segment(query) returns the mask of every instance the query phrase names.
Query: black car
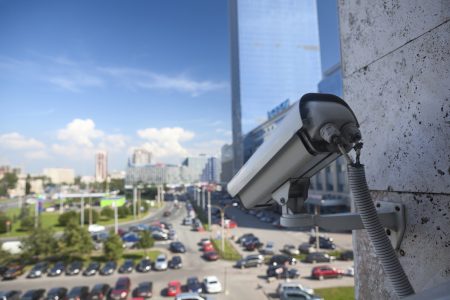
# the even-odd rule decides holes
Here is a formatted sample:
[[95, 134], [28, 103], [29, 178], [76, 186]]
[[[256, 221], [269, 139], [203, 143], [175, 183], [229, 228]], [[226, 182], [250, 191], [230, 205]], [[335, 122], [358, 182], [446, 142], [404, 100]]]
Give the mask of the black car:
[[48, 267], [48, 263], [46, 262], [39, 262], [31, 269], [27, 277], [30, 278], [35, 278], [40, 277], [47, 272]]
[[187, 279], [186, 288], [188, 292], [197, 293], [202, 293], [203, 289], [202, 285], [199, 281], [197, 277], [191, 277]]
[[269, 277], [275, 277], [279, 279], [293, 279], [297, 278], [301, 275], [300, 274], [297, 269], [289, 268], [283, 265], [277, 265], [273, 266], [269, 266], [266, 272], [266, 276]]
[[130, 273], [132, 272], [134, 268], [134, 264], [133, 260], [125, 260], [123, 264], [120, 267], [118, 271], [120, 272], [118, 273]]
[[27, 291], [21, 298], [21, 300], [38, 300], [42, 299], [45, 293], [45, 289], [34, 289]]
[[60, 287], [56, 287], [58, 288], [52, 288], [52, 289], [48, 291], [47, 295], [45, 298], [45, 300], [65, 300], [67, 295], [68, 290], [66, 288]]
[[109, 295], [111, 289], [110, 285], [106, 284], [98, 284], [96, 285], [95, 285], [89, 295], [89, 300], [101, 300], [106, 299], [110, 296]]
[[340, 260], [349, 261], [354, 259], [354, 254], [352, 250], [347, 250], [349, 251], [345, 251], [340, 254], [339, 258]]
[[151, 282], [142, 282], [134, 289], [133, 293], [133, 297], [140, 298], [151, 298], [153, 295], [153, 283]]
[[65, 267], [64, 263], [60, 261], [56, 263], [55, 264], [50, 270], [49, 269], [48, 276], [60, 276], [63, 272], [64, 274]]
[[288, 255], [275, 255], [273, 256], [272, 256], [269, 262], [269, 265], [284, 265], [288, 264], [293, 265], [297, 263], [297, 261], [295, 258]]
[[100, 274], [103, 275], [109, 275], [113, 274], [117, 267], [117, 265], [114, 261], [110, 261], [106, 263], [100, 271]]
[[11, 290], [7, 291], [0, 291], [0, 300], [19, 300], [21, 292], [16, 290]]
[[149, 272], [151, 270], [152, 266], [152, 262], [151, 260], [146, 258], [147, 259], [142, 259], [138, 265], [137, 266], [137, 271], [142, 272]]
[[4, 276], [3, 275], [8, 269], [9, 268], [5, 265], [0, 265], [0, 276]]
[[176, 269], [178, 269], [182, 267], [182, 260], [180, 256], [173, 256], [171, 260], [168, 263], [169, 268]]
[[240, 237], [238, 238], [236, 242], [239, 244], [243, 244], [246, 240], [250, 238], [254, 238], [256, 236], [252, 233], [248, 233], [244, 234]]
[[81, 261], [75, 261], [68, 265], [68, 266], [66, 269], [66, 275], [77, 275], [81, 272], [83, 265]]
[[88, 300], [89, 294], [89, 288], [86, 286], [79, 286], [71, 289], [71, 290], [67, 296], [67, 300]]
[[100, 263], [96, 262], [91, 262], [88, 266], [83, 273], [84, 276], [91, 276], [95, 275], [98, 271], [100, 267]]
[[307, 255], [304, 261], [307, 262], [311, 263], [322, 262], [331, 262], [335, 259], [334, 257], [327, 254], [328, 253], [315, 252]]
[[171, 242], [169, 248], [169, 250], [173, 252], [174, 253], [185, 253], [186, 251], [185, 246], [180, 242]]
[[[324, 249], [336, 249], [336, 246], [331, 238], [323, 237], [319, 237], [319, 248]], [[310, 244], [315, 244], [316, 242], [316, 238], [312, 236], [310, 238]]]
[[24, 273], [24, 266], [22, 265], [13, 265], [9, 267], [8, 267], [7, 271], [3, 274], [3, 278], [6, 279], [14, 279], [20, 276]]

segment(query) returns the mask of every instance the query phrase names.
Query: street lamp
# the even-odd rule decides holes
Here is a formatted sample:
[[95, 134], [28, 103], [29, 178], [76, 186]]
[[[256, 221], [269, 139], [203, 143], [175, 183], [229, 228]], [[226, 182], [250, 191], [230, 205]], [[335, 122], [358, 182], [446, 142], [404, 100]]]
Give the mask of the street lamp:
[[221, 218], [221, 230], [222, 246], [222, 250], [224, 255], [225, 253], [225, 236], [224, 232], [225, 216], [225, 209], [232, 206], [237, 208], [238, 204], [237, 202], [233, 202], [233, 203], [225, 205], [223, 208], [221, 206], [208, 204], [209, 208], [208, 210], [209, 214], [209, 219], [211, 219], [210, 213], [211, 213], [210, 207], [215, 207], [219, 209], [220, 210]]

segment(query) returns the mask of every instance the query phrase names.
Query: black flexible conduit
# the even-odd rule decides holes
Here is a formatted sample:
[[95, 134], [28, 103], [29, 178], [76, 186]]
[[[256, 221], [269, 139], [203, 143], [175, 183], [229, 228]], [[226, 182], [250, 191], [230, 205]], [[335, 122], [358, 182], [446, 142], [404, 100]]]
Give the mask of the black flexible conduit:
[[409, 281], [384, 230], [378, 217], [376, 209], [371, 198], [366, 180], [364, 165], [358, 164], [348, 164], [348, 177], [350, 187], [356, 207], [361, 216], [362, 221], [375, 251], [375, 253], [381, 263], [385, 273], [392, 284], [395, 293], [401, 298], [415, 293]]

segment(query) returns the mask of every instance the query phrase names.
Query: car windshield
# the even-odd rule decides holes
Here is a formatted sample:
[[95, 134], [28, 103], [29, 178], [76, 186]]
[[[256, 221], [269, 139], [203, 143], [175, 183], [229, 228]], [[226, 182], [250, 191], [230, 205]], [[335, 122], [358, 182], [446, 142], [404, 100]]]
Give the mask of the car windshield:
[[69, 297], [72, 297], [77, 296], [81, 293], [82, 289], [81, 287], [76, 287], [72, 289], [69, 295]]
[[158, 262], [164, 262], [166, 260], [163, 256], [162, 258], [158, 258], [157, 261]]

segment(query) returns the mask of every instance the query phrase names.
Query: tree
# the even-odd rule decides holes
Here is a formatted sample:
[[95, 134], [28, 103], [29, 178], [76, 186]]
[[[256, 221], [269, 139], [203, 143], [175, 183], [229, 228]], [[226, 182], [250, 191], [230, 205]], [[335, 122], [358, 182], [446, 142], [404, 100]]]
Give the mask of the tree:
[[126, 205], [122, 205], [124, 206], [121, 206], [117, 208], [118, 210], [118, 217], [121, 218], [126, 218], [130, 213], [130, 212], [127, 206]]
[[8, 227], [7, 222], [10, 222], [11, 225], [11, 219], [7, 216], [3, 214], [0, 214], [0, 233], [6, 233], [8, 231]]
[[34, 217], [30, 216], [26, 216], [20, 219], [20, 230], [23, 231], [29, 231], [33, 229], [35, 225], [35, 221]]
[[114, 217], [114, 210], [109, 206], [104, 206], [106, 207], [102, 208], [101, 212], [101, 216], [109, 220], [109, 219], [113, 219]]
[[90, 254], [93, 249], [93, 245], [91, 237], [89, 233], [85, 227], [81, 227], [76, 221], [70, 220], [66, 226], [61, 240], [62, 241], [63, 249], [62, 249], [65, 254], [69, 256], [82, 255], [86, 255]]
[[59, 226], [66, 226], [69, 222], [73, 221], [77, 222], [78, 218], [78, 214], [74, 211], [69, 211], [62, 214], [58, 217], [58, 220]]
[[115, 191], [119, 190], [120, 191], [119, 194], [123, 194], [124, 193], [125, 185], [125, 181], [124, 179], [120, 179], [114, 178], [113, 180], [112, 178], [109, 184], [109, 187], [110, 191]]
[[142, 231], [140, 234], [140, 239], [138, 243], [137, 244], [138, 248], [142, 249], [146, 249], [145, 250], [154, 246], [154, 240], [148, 231]]
[[31, 193], [31, 176], [28, 174], [26, 178], [25, 190], [25, 194], [28, 195]]
[[106, 259], [116, 261], [122, 257], [123, 253], [123, 244], [121, 238], [113, 232], [112, 231], [104, 243], [104, 248], [103, 246], [104, 254], [104, 255]]
[[2, 196], [6, 196], [9, 189], [11, 189], [15, 188], [17, 183], [18, 179], [17, 175], [14, 173], [5, 173], [2, 179], [0, 179], [0, 195]]
[[[99, 214], [96, 210], [92, 209], [92, 224], [96, 224], [98, 222], [99, 218]], [[84, 224], [89, 224], [89, 217], [90, 209], [86, 208], [85, 210], [84, 208]]]
[[30, 235], [22, 240], [22, 246], [23, 256], [26, 258], [45, 258], [59, 252], [59, 246], [57, 241], [51, 228], [44, 228], [40, 226], [40, 227], [33, 229]]

